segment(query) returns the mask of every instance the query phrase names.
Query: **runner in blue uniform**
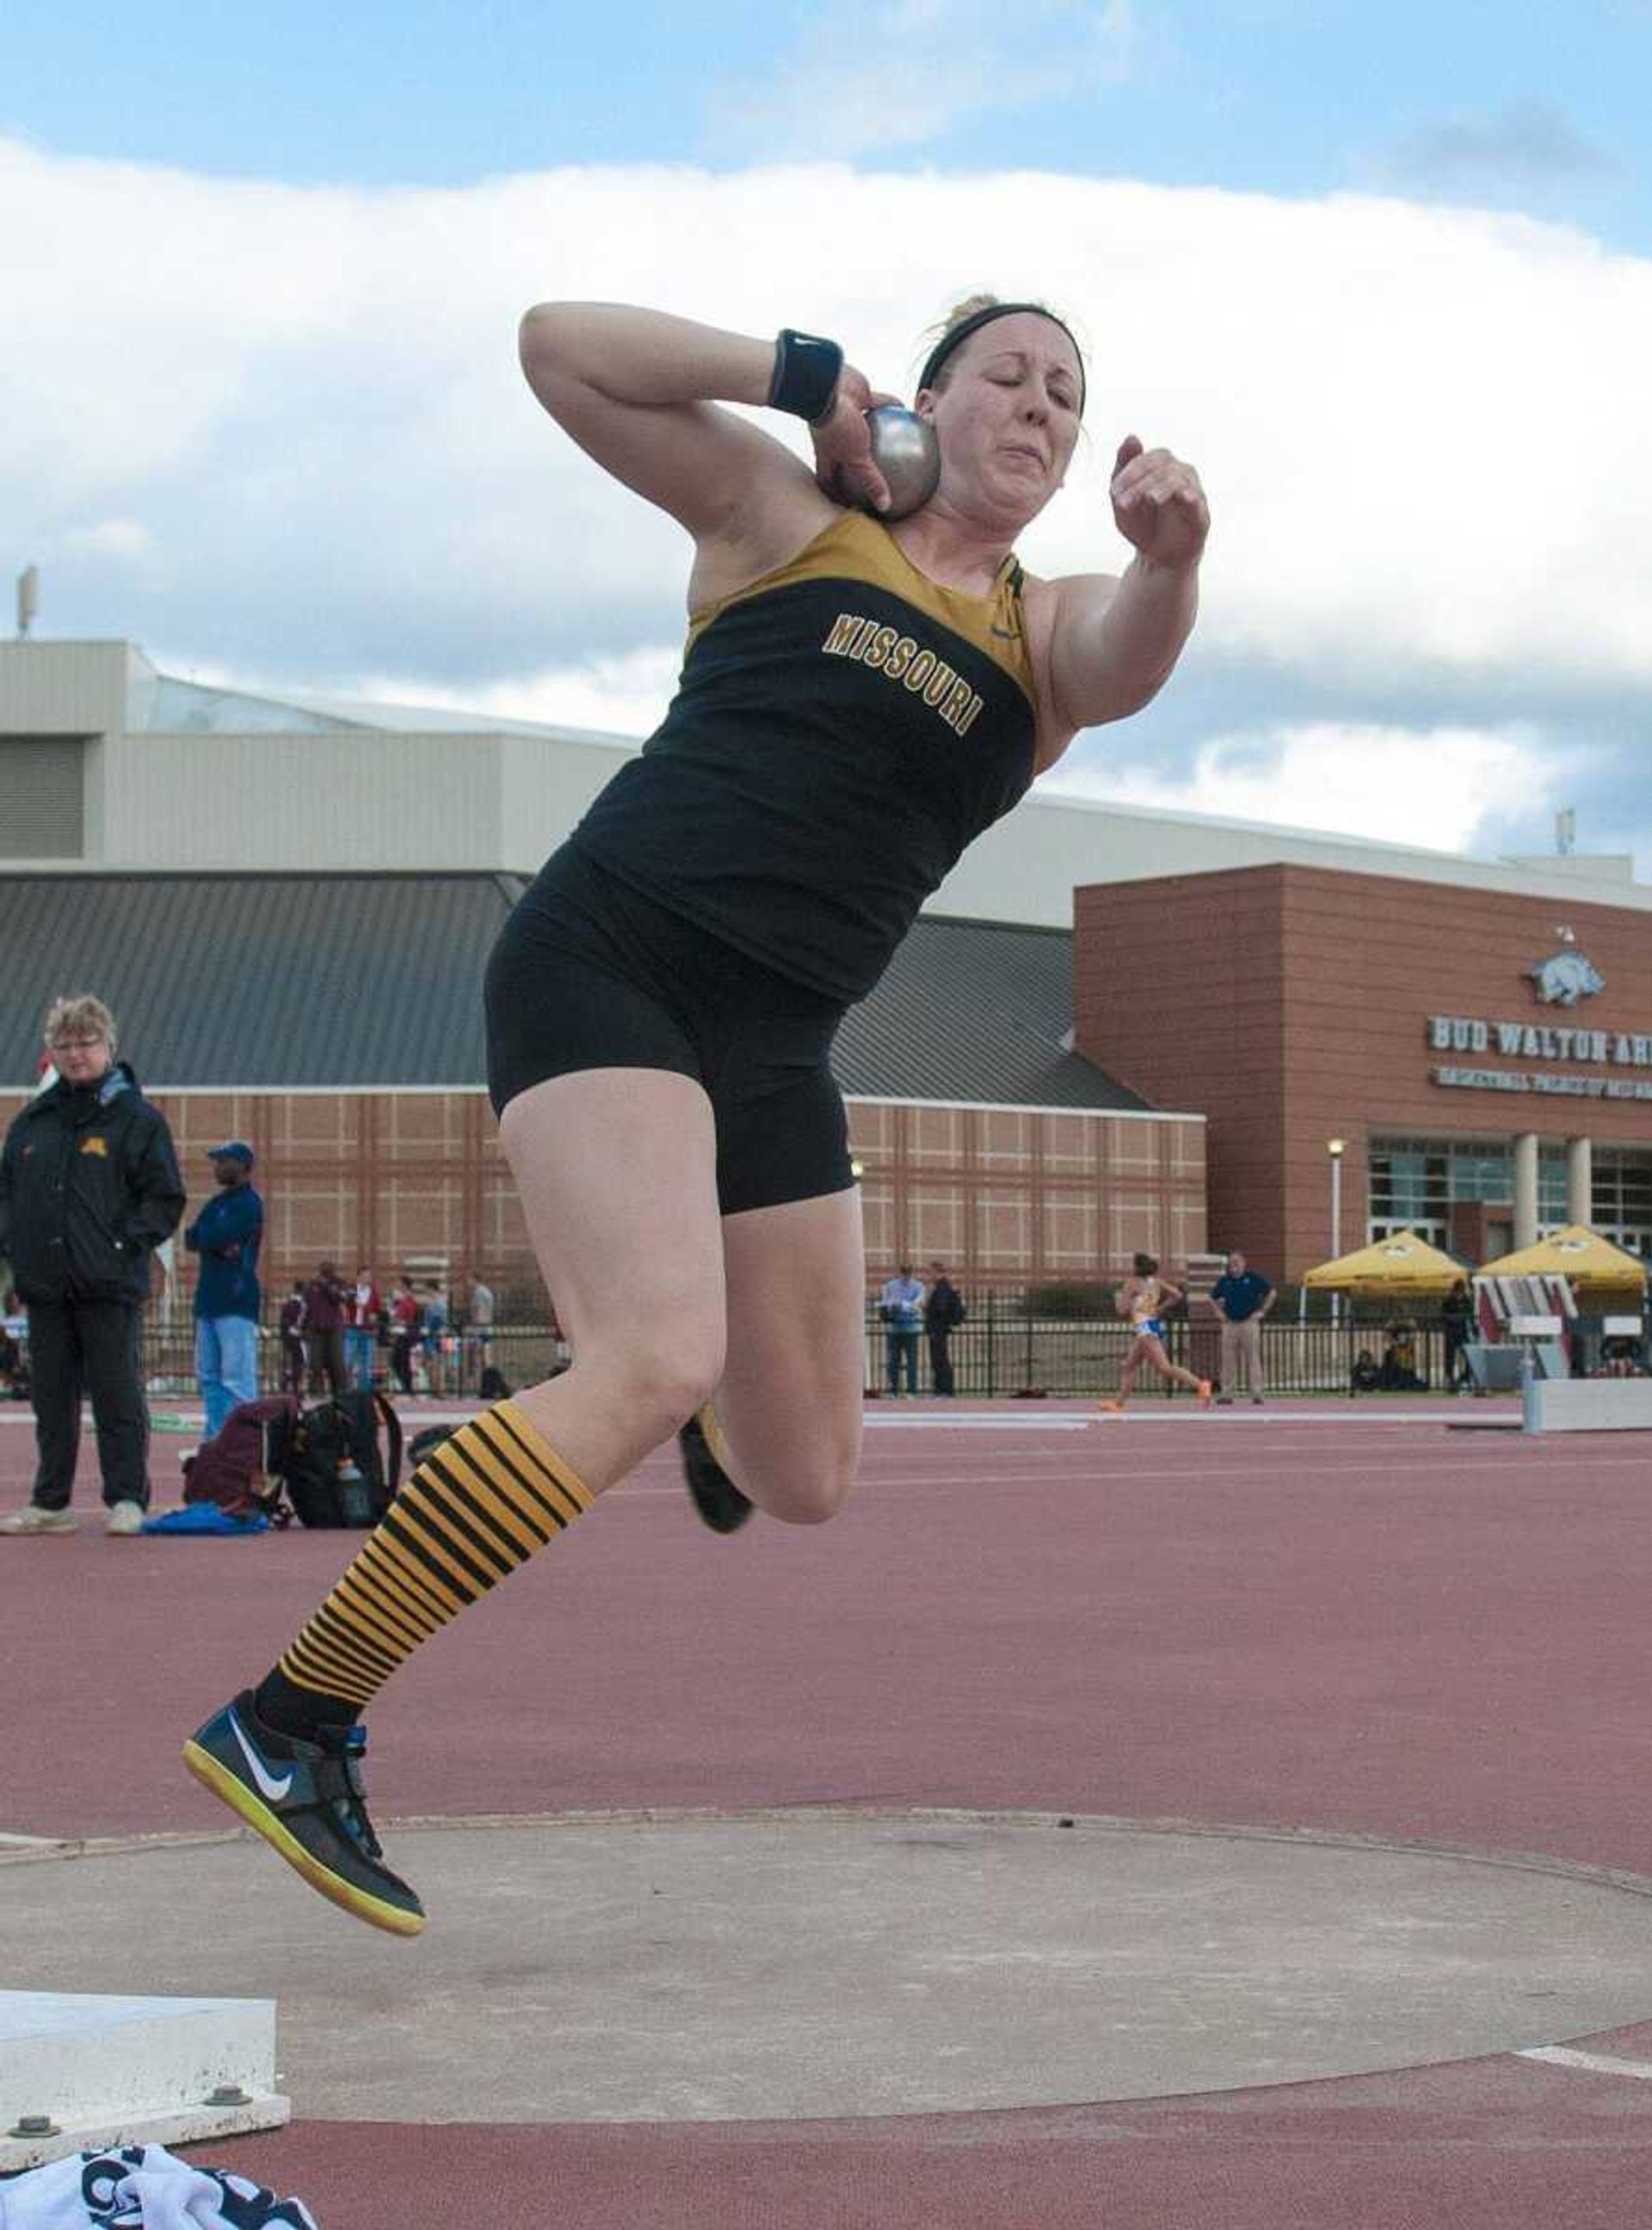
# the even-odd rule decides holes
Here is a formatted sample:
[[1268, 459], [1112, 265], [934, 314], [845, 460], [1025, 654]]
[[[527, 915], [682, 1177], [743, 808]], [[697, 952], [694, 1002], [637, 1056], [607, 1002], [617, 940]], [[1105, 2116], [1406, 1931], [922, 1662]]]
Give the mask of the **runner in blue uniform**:
[[1182, 1301], [1183, 1289], [1159, 1275], [1158, 1260], [1145, 1253], [1134, 1254], [1133, 1275], [1119, 1288], [1114, 1299], [1115, 1313], [1128, 1319], [1133, 1336], [1123, 1369], [1119, 1396], [1101, 1402], [1100, 1408], [1109, 1413], [1120, 1413], [1134, 1390], [1137, 1376], [1145, 1364], [1164, 1378], [1194, 1393], [1202, 1407], [1210, 1407], [1213, 1390], [1210, 1382], [1171, 1361], [1165, 1346], [1165, 1325], [1162, 1313]]

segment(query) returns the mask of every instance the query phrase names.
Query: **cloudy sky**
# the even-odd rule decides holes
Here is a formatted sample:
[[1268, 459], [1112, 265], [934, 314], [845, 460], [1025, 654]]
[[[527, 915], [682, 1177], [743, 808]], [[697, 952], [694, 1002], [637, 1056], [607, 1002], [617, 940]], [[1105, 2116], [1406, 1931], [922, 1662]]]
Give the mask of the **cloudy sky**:
[[909, 391], [923, 328], [978, 286], [1063, 308], [1091, 350], [1088, 453], [1023, 551], [1038, 571], [1121, 566], [1105, 487], [1117, 439], [1132, 430], [1198, 463], [1216, 514], [1200, 632], [1174, 683], [1146, 715], [1081, 738], [1051, 782], [1085, 793], [1488, 851], [1550, 848], [1557, 809], [1575, 805], [1580, 849], [1634, 849], [1652, 880], [1652, 186], [1644, 103], [1652, 76], [1652, 0], [1576, 0], [1569, 10], [1369, 0], [843, 0], [769, 8], [648, 0], [623, 12], [517, 0], [300, 0], [259, 11], [148, 3], [9, 10], [0, 75], [0, 560], [41, 568], [40, 635], [131, 637], [167, 672], [229, 683], [461, 706], [642, 734], [663, 706], [681, 642], [686, 548], [678, 530], [602, 480], [536, 409], [514, 364], [516, 318], [543, 297], [636, 299], [765, 335], [784, 323], [838, 334], [875, 383]]

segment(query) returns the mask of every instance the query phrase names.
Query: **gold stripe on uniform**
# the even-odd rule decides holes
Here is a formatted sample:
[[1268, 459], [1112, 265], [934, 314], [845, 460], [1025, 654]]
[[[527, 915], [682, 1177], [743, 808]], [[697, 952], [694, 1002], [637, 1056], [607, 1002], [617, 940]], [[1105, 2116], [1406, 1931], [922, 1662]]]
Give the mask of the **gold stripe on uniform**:
[[[844, 511], [790, 561], [692, 616], [687, 649], [724, 613], [752, 598], [810, 581], [840, 582], [849, 593], [857, 583], [881, 589], [972, 645], [1017, 683], [1030, 705], [1036, 701], [1032, 665], [1022, 617], [1020, 568], [1012, 556], [1005, 560], [990, 595], [978, 596], [932, 581], [911, 562], [887, 526], [863, 512]], [[868, 663], [883, 664], [877, 655], [879, 622], [870, 618], [851, 657], [874, 653]], [[898, 630], [889, 630], [893, 640], [883, 654], [887, 658]], [[841, 641], [831, 646], [842, 655], [845, 647]], [[852, 613], [852, 596], [846, 593], [846, 606]]]

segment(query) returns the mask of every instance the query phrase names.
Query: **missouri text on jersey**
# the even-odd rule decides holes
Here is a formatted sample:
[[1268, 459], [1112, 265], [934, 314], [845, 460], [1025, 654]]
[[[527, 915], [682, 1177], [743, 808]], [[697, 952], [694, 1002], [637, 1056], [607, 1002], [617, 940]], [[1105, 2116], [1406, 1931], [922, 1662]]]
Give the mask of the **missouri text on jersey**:
[[826, 654], [856, 660], [919, 696], [960, 737], [965, 734], [982, 708], [983, 699], [951, 667], [912, 637], [875, 619], [846, 612], [838, 616], [822, 646]]

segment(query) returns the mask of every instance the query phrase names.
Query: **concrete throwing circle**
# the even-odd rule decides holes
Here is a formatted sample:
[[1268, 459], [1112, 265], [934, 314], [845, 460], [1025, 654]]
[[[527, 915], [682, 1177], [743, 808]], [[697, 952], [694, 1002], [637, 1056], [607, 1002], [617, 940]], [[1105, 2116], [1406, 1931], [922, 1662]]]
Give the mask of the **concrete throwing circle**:
[[389, 1855], [425, 1896], [432, 1924], [416, 1942], [396, 1941], [335, 1912], [246, 1835], [0, 1863], [0, 1924], [12, 1988], [276, 1998], [282, 2081], [298, 2116], [325, 2119], [559, 2122], [694, 2121], [861, 2116], [1055, 2105], [1243, 2088], [1384, 2070], [1551, 2043], [1652, 2017], [1652, 1897], [1581, 1872], [1370, 1844], [1018, 1815], [801, 1811], [416, 1825], [391, 1834]]

